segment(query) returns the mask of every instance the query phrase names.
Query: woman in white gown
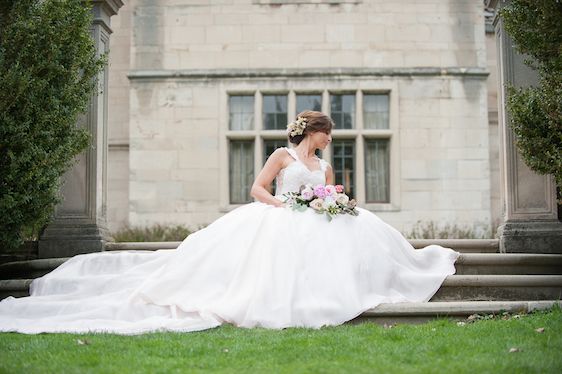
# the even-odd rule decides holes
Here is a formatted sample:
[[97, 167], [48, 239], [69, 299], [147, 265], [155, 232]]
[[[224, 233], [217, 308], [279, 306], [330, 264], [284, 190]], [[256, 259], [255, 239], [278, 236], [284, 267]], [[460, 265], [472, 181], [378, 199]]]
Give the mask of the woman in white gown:
[[[277, 149], [269, 158], [252, 187], [252, 195], [258, 201], [238, 208], [186, 238], [176, 250], [107, 252], [75, 256], [52, 272], [32, 282], [30, 297], [8, 298], [0, 302], [0, 331], [15, 331], [25, 333], [56, 332], [105, 332], [123, 334], [135, 334], [152, 331], [197, 331], [228, 323], [242, 327], [260, 326], [265, 328], [312, 327], [341, 324], [382, 303], [425, 302], [437, 291], [446, 276], [455, 273], [454, 263], [459, 253], [436, 245], [416, 251], [399, 232], [368, 211], [358, 208], [358, 216], [342, 214], [331, 220], [309, 208], [304, 211], [296, 211], [284, 206], [284, 194], [297, 191], [304, 184], [331, 184], [333, 180], [331, 165], [313, 155], [316, 149], [324, 149], [331, 141], [332, 119], [319, 112], [301, 112], [301, 130], [292, 122], [288, 139], [297, 147]], [[277, 196], [272, 196], [266, 188], [277, 176]]]

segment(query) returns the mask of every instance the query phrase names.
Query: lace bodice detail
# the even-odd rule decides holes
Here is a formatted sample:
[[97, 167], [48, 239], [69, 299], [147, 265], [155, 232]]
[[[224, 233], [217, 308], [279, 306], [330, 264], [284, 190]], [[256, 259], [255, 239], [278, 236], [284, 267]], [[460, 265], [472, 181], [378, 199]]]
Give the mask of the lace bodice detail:
[[294, 161], [285, 168], [280, 171], [276, 178], [276, 196], [280, 196], [288, 192], [298, 192], [301, 186], [307, 184], [317, 185], [318, 184], [325, 184], [326, 182], [325, 174], [327, 166], [327, 162], [320, 159], [319, 162], [320, 168], [316, 170], [310, 170], [304, 163], [300, 161], [294, 149], [284, 148], [294, 160]]

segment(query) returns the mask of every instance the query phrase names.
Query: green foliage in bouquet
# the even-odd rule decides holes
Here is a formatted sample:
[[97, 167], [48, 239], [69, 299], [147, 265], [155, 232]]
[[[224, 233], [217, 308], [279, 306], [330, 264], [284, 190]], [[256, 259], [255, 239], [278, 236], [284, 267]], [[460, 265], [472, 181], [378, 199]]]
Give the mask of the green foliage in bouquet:
[[500, 11], [507, 33], [511, 36], [518, 51], [530, 57], [526, 63], [538, 72], [540, 84], [536, 87], [524, 88], [508, 87], [507, 107], [511, 118], [511, 126], [515, 135], [516, 143], [525, 162], [533, 170], [541, 174], [554, 174], [557, 185], [562, 188], [562, 2], [558, 0], [514, 0]]
[[9, 249], [19, 246], [25, 234], [41, 228], [47, 223], [59, 198], [58, 193], [62, 174], [73, 164], [76, 156], [89, 145], [89, 135], [85, 129], [75, 126], [80, 115], [86, 111], [91, 96], [97, 86], [96, 77], [104, 66], [105, 58], [97, 56], [93, 39], [90, 34], [91, 19], [91, 9], [85, 1], [63, 0], [9, 0], [0, 2], [0, 237], [0, 248]]

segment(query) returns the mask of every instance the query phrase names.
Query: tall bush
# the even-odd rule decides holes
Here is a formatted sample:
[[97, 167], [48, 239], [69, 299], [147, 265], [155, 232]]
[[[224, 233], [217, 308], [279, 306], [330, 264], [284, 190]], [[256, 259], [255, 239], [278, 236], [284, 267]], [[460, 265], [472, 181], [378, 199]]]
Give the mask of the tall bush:
[[24, 233], [44, 226], [48, 221], [58, 200], [61, 176], [73, 163], [77, 155], [89, 145], [89, 135], [85, 129], [76, 126], [79, 115], [87, 110], [89, 99], [96, 88], [95, 78], [103, 67], [104, 59], [97, 56], [94, 43], [90, 35], [91, 21], [91, 9], [86, 2], [74, 0], [14, 0], [0, 3], [0, 127], [0, 248], [12, 249], [21, 244]]
[[539, 73], [539, 86], [527, 88], [508, 87], [507, 107], [511, 118], [511, 124], [518, 148], [526, 164], [533, 170], [541, 174], [554, 174], [557, 185], [562, 188], [562, 0], [512, 0], [510, 4], [502, 9], [500, 14], [502, 18], [507, 32], [511, 37], [517, 50], [531, 58], [525, 62]]

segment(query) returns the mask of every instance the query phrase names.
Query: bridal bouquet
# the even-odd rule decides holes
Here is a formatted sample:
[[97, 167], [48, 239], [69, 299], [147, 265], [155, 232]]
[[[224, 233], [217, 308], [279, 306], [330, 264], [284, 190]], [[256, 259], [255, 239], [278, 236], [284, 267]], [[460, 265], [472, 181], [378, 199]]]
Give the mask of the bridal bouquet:
[[341, 185], [319, 185], [313, 186], [308, 184], [300, 187], [300, 192], [290, 192], [283, 195], [287, 198], [286, 203], [294, 210], [303, 211], [310, 207], [319, 214], [326, 214], [329, 221], [338, 214], [349, 214], [357, 217], [359, 212], [355, 209], [356, 203], [355, 199], [351, 199], [343, 192], [345, 188]]

